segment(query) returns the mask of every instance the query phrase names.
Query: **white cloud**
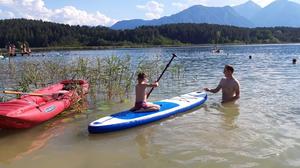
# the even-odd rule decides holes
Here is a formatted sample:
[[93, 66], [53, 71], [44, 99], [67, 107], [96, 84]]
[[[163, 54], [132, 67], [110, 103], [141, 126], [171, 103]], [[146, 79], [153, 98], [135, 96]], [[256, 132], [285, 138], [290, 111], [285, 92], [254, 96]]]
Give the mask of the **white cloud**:
[[53, 11], [51, 16], [50, 17], [51, 20], [55, 20], [56, 21], [65, 23], [73, 25], [99, 25], [100, 22], [101, 24], [102, 25], [111, 25], [117, 21], [115, 20], [114, 20], [104, 15], [99, 12], [93, 13], [89, 13], [85, 11], [76, 9], [75, 7], [71, 6], [65, 6], [65, 7], [61, 9], [57, 9]]
[[138, 8], [146, 11], [146, 14], [145, 15], [147, 19], [156, 19], [161, 17], [161, 15], [164, 11], [163, 6], [164, 8], [164, 5], [155, 1], [149, 1], [144, 5], [137, 5], [136, 7]]
[[13, 3], [13, 0], [0, 0], [0, 5], [8, 5]]
[[110, 18], [99, 12], [92, 13], [82, 10], [80, 10], [72, 6], [66, 6], [62, 8], [52, 10], [47, 8], [43, 0], [0, 0], [0, 7], [4, 7], [5, 10], [0, 11], [0, 19], [17, 18], [37, 19], [41, 19], [46, 21], [50, 21], [74, 25], [85, 25], [98, 26], [96, 25], [110, 26], [116, 22], [117, 20]]

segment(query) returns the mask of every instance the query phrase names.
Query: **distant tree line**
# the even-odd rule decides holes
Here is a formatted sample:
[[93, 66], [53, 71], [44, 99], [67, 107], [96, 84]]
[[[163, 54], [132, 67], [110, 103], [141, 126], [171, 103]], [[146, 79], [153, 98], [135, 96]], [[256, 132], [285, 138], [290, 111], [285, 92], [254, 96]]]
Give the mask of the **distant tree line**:
[[10, 19], [6, 20], [0, 20], [0, 48], [4, 48], [9, 42], [18, 45], [26, 42], [32, 47], [55, 47], [74, 46], [113, 46], [136, 45], [164, 45], [193, 44], [244, 43], [248, 44], [255, 43], [300, 43], [300, 28], [283, 27], [265, 28], [244, 28], [232, 26], [205, 24], [173, 24], [158, 26], [144, 26], [131, 30], [115, 30], [105, 27], [99, 26], [95, 27], [83, 26], [72, 26], [68, 25], [35, 20], [19, 19]]

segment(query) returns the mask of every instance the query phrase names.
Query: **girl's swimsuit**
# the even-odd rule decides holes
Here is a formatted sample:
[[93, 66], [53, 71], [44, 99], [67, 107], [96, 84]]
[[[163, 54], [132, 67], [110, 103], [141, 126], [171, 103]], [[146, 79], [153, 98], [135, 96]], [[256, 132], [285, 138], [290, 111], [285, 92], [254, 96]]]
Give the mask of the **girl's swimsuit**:
[[138, 109], [142, 108], [146, 109], [148, 107], [147, 102], [143, 101], [141, 102], [136, 102], [135, 104], [135, 108], [139, 108]]
[[135, 111], [141, 109], [141, 108], [146, 109], [150, 106], [147, 105], [147, 102], [143, 101], [139, 102], [136, 102], [134, 108], [131, 109], [131, 111]]

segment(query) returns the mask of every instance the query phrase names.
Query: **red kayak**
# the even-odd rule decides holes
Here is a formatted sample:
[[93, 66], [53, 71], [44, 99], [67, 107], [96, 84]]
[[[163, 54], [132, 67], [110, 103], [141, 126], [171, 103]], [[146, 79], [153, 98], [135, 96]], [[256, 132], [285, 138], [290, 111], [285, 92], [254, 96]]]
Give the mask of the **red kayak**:
[[74, 103], [80, 100], [88, 91], [89, 85], [86, 81], [82, 80], [66, 80], [59, 83], [51, 85], [42, 89], [40, 89], [22, 96], [18, 99], [14, 99], [9, 101], [0, 103], [0, 128], [28, 128], [48, 120], [52, 118], [62, 112], [68, 108]]

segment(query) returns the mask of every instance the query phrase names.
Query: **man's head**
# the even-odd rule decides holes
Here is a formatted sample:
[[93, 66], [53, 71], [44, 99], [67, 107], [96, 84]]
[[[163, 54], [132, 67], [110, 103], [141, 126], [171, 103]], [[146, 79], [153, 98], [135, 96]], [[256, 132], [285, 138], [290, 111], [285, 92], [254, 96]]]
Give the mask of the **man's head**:
[[232, 75], [234, 71], [234, 68], [230, 65], [225, 65], [224, 70], [224, 75], [227, 77]]

